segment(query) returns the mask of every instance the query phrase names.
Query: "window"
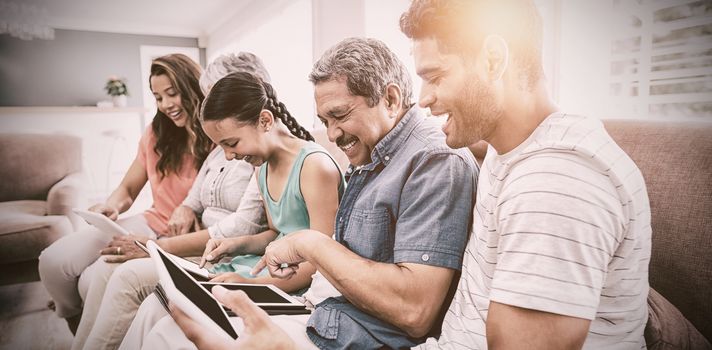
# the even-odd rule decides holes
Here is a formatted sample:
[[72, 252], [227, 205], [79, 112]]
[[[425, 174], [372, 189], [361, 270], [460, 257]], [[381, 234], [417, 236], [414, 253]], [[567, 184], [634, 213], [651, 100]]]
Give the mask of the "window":
[[590, 114], [604, 118], [697, 119], [712, 119], [712, 3], [707, 1], [653, 0], [620, 0], [598, 1], [576, 0], [548, 0], [560, 9], [560, 27], [555, 35], [560, 38], [557, 59], [557, 87], [559, 104], [567, 111]]
[[619, 13], [616, 19], [621, 30], [611, 39], [610, 84], [610, 95], [618, 99], [627, 98], [629, 110], [633, 113], [674, 118], [688, 116], [712, 117], [712, 3], [705, 1], [680, 2], [641, 0], [614, 0], [613, 6], [615, 12]]

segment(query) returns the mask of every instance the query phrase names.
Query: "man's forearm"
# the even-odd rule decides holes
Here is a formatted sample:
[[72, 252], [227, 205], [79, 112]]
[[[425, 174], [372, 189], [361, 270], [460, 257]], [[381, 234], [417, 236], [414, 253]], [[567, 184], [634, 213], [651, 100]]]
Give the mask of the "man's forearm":
[[315, 231], [310, 231], [307, 239], [299, 239], [298, 250], [300, 255], [315, 266], [352, 304], [375, 317], [399, 327], [414, 337], [425, 335], [430, 329], [441, 307], [454, 273], [449, 269], [417, 264], [392, 264], [375, 262], [358, 256], [337, 242]]

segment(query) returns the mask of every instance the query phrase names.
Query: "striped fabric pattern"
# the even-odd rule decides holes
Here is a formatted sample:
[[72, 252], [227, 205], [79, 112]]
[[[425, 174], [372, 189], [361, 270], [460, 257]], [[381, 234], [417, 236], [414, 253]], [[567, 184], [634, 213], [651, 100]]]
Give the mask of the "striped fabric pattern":
[[485, 325], [490, 301], [531, 309], [592, 320], [584, 348], [633, 349], [646, 348], [643, 333], [647, 318], [648, 270], [651, 236], [649, 199], [643, 178], [635, 163], [614, 143], [598, 119], [555, 113], [548, 117], [525, 142], [507, 154], [499, 155], [490, 148], [480, 173], [472, 236], [465, 253], [463, 269], [457, 292], [445, 318], [440, 339], [429, 339], [424, 347], [483, 349], [487, 347]]

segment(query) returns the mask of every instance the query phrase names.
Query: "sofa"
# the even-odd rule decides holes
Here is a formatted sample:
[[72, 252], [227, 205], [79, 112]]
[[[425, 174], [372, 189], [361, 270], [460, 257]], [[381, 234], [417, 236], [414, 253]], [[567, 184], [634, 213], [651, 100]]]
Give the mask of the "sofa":
[[0, 133], [0, 214], [0, 285], [39, 280], [37, 269], [37, 258], [43, 249], [62, 236], [70, 233], [85, 223], [70, 211], [84, 203], [81, 190], [85, 185], [82, 171], [82, 144], [80, 139], [74, 136], [53, 134], [14, 134]]
[[626, 151], [639, 167], [645, 179], [649, 196], [652, 216], [652, 250], [649, 268], [649, 278], [651, 289], [648, 299], [650, 315], [646, 331], [646, 338], [649, 348], [672, 349], [710, 349], [710, 344], [699, 337], [699, 332], [708, 340], [712, 340], [712, 122], [667, 122], [624, 120], [604, 120], [605, 127], [621, 148]]

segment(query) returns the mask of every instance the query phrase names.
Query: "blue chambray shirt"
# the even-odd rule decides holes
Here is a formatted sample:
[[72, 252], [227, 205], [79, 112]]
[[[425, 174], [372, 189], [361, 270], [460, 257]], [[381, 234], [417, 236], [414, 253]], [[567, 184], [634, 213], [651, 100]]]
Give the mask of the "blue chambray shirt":
[[[439, 122], [434, 118], [426, 118], [418, 107], [412, 107], [393, 129], [376, 145], [371, 155], [372, 162], [361, 167], [350, 166], [347, 170], [348, 185], [340, 204], [336, 220], [335, 239], [352, 251], [365, 258], [383, 263], [417, 263], [460, 270], [466, 242], [470, 231], [478, 170], [473, 156], [467, 148], [454, 150], [447, 146]], [[307, 333], [314, 344], [323, 349], [350, 348], [410, 347], [424, 341], [410, 337], [402, 330], [358, 309], [342, 297], [328, 299], [317, 305], [307, 324]]]

